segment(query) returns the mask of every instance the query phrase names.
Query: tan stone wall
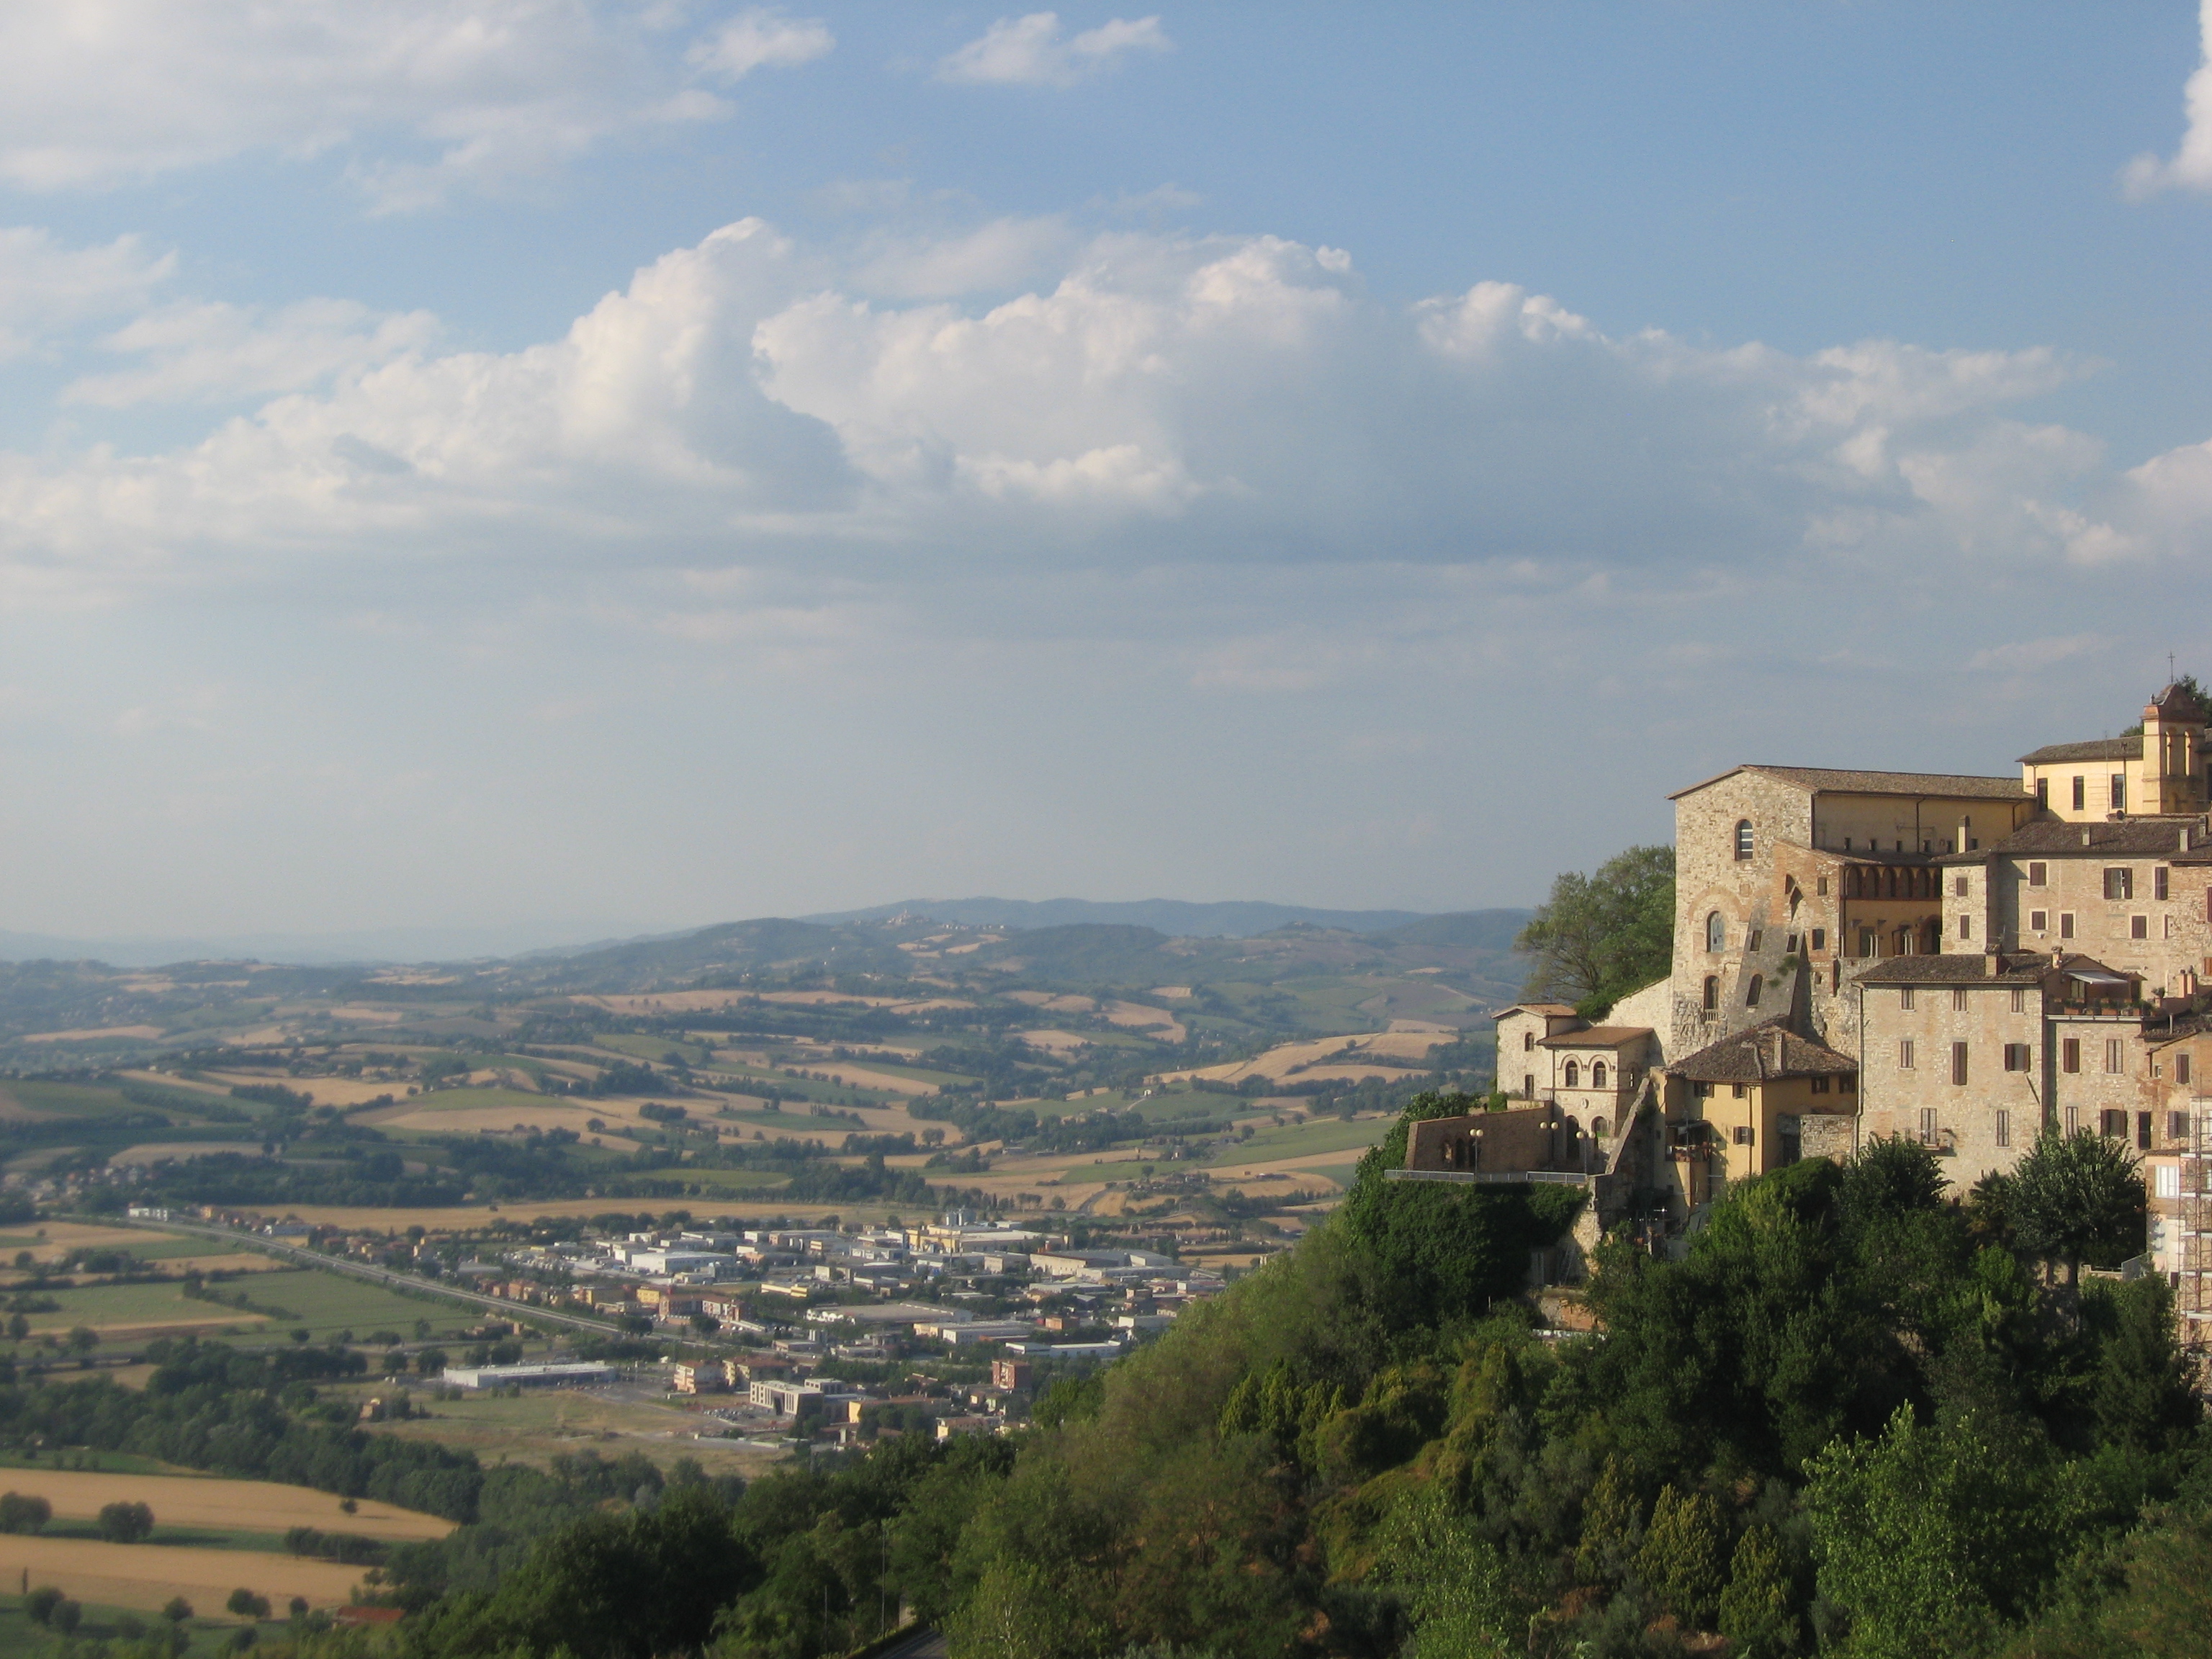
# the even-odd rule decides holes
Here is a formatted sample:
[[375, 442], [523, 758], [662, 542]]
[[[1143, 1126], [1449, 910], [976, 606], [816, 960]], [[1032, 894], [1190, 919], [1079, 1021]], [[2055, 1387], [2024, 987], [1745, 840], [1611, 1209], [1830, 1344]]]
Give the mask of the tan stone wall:
[[1497, 1051], [1495, 1076], [1497, 1086], [1513, 1097], [1534, 1098], [1537, 1091], [1550, 1085], [1549, 1052], [1534, 1047], [1548, 1032], [1549, 1023], [1544, 1017], [1516, 1011], [1501, 1016], [1496, 1023]]
[[[2147, 1107], [2147, 1094], [2154, 1080], [2150, 1076], [2151, 1054], [2142, 1042], [2142, 1021], [2134, 1017], [2057, 1015], [2051, 1022], [2051, 1061], [2052, 1068], [2052, 1109], [2057, 1127], [2069, 1133], [2077, 1128], [2097, 1129], [2106, 1110], [2122, 1110], [2131, 1127], [2135, 1112]], [[2066, 1043], [2079, 1042], [2079, 1071], [2066, 1070]], [[2110, 1047], [2116, 1040], [2119, 1045], [2116, 1054]]]
[[[1677, 912], [1674, 961], [1674, 1011], [1665, 1045], [1670, 1054], [1690, 1053], [1734, 1030], [1788, 1011], [1790, 989], [1779, 968], [1786, 946], [1789, 918], [1778, 903], [1777, 848], [1786, 842], [1803, 846], [1811, 837], [1811, 793], [1759, 772], [1736, 773], [1676, 801]], [[1745, 819], [1753, 826], [1753, 857], [1735, 858], [1737, 824]], [[1725, 935], [1718, 952], [1706, 950], [1708, 916], [1719, 915]], [[1709, 975], [1717, 981], [1717, 1006], [1709, 1016], [1703, 1006], [1703, 986]], [[1760, 976], [1762, 994], [1754, 1005], [1747, 1000], [1752, 975]], [[1747, 948], [1754, 933], [1759, 946]]]
[[1670, 1034], [1674, 988], [1671, 980], [1662, 979], [1618, 1001], [1606, 1018], [1606, 1024], [1648, 1027], [1653, 1033], [1645, 1064], [1651, 1066], [1663, 1065], [1670, 1051], [1667, 1042]]
[[[2212, 869], [2146, 856], [2106, 855], [2087, 850], [2081, 855], [2001, 855], [1976, 879], [1972, 898], [1946, 897], [1946, 935], [1955, 942], [1958, 915], [1972, 906], [1982, 933], [1994, 930], [2005, 950], [2079, 952], [2117, 969], [2142, 974], [2148, 992], [2177, 994], [2205, 975], [2212, 939], [2208, 934], [2206, 890]], [[2119, 901], [2105, 897], [2106, 872], [2125, 868], [2132, 878], [2133, 897]], [[2033, 865], [2043, 866], [2044, 884], [2031, 885]], [[2168, 897], [2156, 897], [2160, 871], [2164, 871]], [[2144, 938], [2135, 938], [2136, 919], [2141, 918]]]
[[[1870, 986], [1863, 988], [1862, 1127], [1864, 1135], [1933, 1139], [1953, 1187], [1966, 1189], [1991, 1170], [2008, 1170], [2040, 1132], [2053, 1052], [2047, 1048], [2042, 988], [1985, 984], [1961, 988], [1965, 1007], [1958, 1006], [1952, 986], [1914, 987], [1909, 1008], [1897, 986]], [[2003, 1047], [2009, 1042], [2027, 1045], [2030, 1070], [2008, 1073], [2003, 1066]], [[1959, 1042], [1967, 1045], [1967, 1081], [1963, 1086], [1952, 1082], [1952, 1046]], [[1913, 1044], [1913, 1066], [1901, 1066], [1901, 1043]]]
[[1420, 1121], [1410, 1127], [1405, 1168], [1420, 1170], [1457, 1170], [1493, 1173], [1581, 1168], [1582, 1125], [1566, 1112], [1547, 1105]]

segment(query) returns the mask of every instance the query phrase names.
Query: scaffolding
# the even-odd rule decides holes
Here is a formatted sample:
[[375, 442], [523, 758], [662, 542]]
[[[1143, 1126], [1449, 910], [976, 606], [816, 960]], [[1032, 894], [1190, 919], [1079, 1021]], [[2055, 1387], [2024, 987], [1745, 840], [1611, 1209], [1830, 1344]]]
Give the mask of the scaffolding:
[[2200, 1391], [2212, 1382], [2212, 1099], [2199, 1097], [2191, 1102], [2178, 1172], [2179, 1204], [2178, 1249], [2168, 1259], [2176, 1261], [2173, 1282], [2180, 1342], [2194, 1364]]

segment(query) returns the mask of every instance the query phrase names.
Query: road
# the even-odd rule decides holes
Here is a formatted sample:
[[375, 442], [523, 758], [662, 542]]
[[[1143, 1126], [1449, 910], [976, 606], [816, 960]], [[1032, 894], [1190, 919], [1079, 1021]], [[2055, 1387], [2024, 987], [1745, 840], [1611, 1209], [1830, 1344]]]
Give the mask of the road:
[[419, 1293], [428, 1293], [535, 1322], [557, 1324], [600, 1335], [621, 1336], [622, 1328], [608, 1322], [454, 1287], [369, 1264], [321, 1254], [234, 1229], [190, 1222], [151, 1220], [131, 1218], [99, 1217], [97, 1222], [218, 1239], [319, 1269], [343, 1273]]

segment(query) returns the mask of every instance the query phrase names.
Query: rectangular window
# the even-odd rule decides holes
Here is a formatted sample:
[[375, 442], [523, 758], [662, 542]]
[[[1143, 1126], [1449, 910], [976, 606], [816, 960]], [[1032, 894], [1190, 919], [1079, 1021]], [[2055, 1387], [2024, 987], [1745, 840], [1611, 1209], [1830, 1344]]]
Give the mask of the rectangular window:
[[1731, 1093], [1733, 1097], [1738, 1099], [1747, 1098], [1748, 1091], [1747, 1084], [1737, 1083], [1731, 1085]]
[[2026, 988], [2015, 987], [2011, 993], [2011, 1012], [2014, 1014], [2025, 1014], [2027, 1011], [2027, 993]]
[[2063, 1041], [2061, 1047], [2062, 1070], [2068, 1073], [2079, 1073], [2081, 1069], [2081, 1042], [2079, 1039], [2067, 1038]]
[[1698, 1098], [1711, 1098], [1714, 1092], [1714, 1085], [1710, 1082], [1700, 1081], [1693, 1084], [1693, 1092]]
[[1841, 1076], [1838, 1080], [1838, 1092], [1849, 1094], [1856, 1092], [1856, 1081], [1855, 1073], [1847, 1073]]
[[2118, 1038], [2108, 1038], [2105, 1046], [2105, 1072], [2109, 1074], [2118, 1074], [2124, 1070], [2124, 1041]]
[[1863, 929], [1860, 935], [1860, 956], [1864, 958], [1872, 958], [1877, 956], [1878, 950], [1877, 934], [1872, 929]]
[[1958, 917], [1958, 935], [1960, 939], [1970, 939], [1972, 936], [1971, 917], [1963, 914]]
[[1969, 896], [1969, 878], [1962, 874], [1954, 878], [1954, 896], [1962, 898]]
[[2100, 1112], [2100, 1130], [2102, 1134], [2110, 1138], [2124, 1139], [2127, 1131], [2127, 1114], [2124, 1109], [2105, 1109]]
[[1735, 1145], [1748, 1146], [1753, 1144], [1754, 1137], [1753, 1128], [1749, 1126], [1735, 1126], [1732, 1132], [1732, 1139]]
[[1815, 1075], [1810, 1080], [1810, 1092], [1816, 1095], [1823, 1095], [1830, 1092], [1831, 1080], [1826, 1075]]
[[1746, 944], [1747, 952], [1755, 952], [1760, 949], [1763, 937], [1763, 930], [1754, 928], [1749, 931]]
[[2075, 921], [2074, 913], [2061, 912], [2059, 918], [2059, 933], [2061, 939], [2069, 939], [2075, 937]]
[[2136, 1144], [2138, 1150], [2147, 1152], [2152, 1150], [2154, 1145], [2153, 1125], [2153, 1114], [2148, 1110], [2136, 1112]]
[[2076, 775], [2072, 780], [2072, 804], [2074, 811], [2086, 810], [2086, 777]]
[[2037, 860], [2029, 864], [2027, 867], [2027, 885], [2033, 888], [2042, 888], [2047, 884], [2047, 864]]
[[2139, 915], [2130, 917], [2130, 938], [2136, 940], [2147, 940], [2148, 937], [2148, 916]]
[[2126, 901], [2133, 898], [2133, 872], [2131, 867], [2107, 867], [2104, 872], [2104, 896], [2108, 900]]
[[1954, 1012], [1965, 1012], [1967, 1007], [1967, 992], [1962, 988], [1954, 988], [1951, 995], [1951, 1006]]
[[1900, 1070], [1915, 1070], [1915, 1058], [1914, 1043], [1911, 1039], [1901, 1039], [1898, 1046], [1898, 1064]]
[[2170, 896], [2170, 872], [2167, 866], [2156, 866], [2154, 871], [2154, 899], [2166, 902]]
[[2109, 776], [2109, 799], [2111, 809], [2116, 812], [2124, 811], [2127, 804], [2126, 781], [2124, 774], [2113, 774]]
[[1912, 1010], [1915, 1006], [1915, 995], [1914, 988], [1907, 986], [1900, 988], [1900, 1007], [1905, 1010]]
[[1524, 1032], [1522, 1047], [1524, 1052], [1532, 1052], [1534, 1044], [1533, 1032]]
[[1998, 1109], [1994, 1115], [1994, 1144], [2002, 1149], [2012, 1146], [2008, 1109]]
[[2035, 790], [2039, 808], [2048, 811], [2050, 787], [2048, 779], [2039, 778], [2036, 781]]
[[2180, 1195], [2179, 1165], [2173, 1164], [2163, 1164], [2154, 1167], [2154, 1196], [2160, 1199], [2178, 1199]]
[[2048, 932], [2049, 923], [2047, 911], [2039, 909], [2029, 912], [2029, 924], [2031, 931], [2037, 933]]
[[1813, 928], [1810, 933], [1810, 950], [1815, 952], [1825, 951], [1825, 928]]
[[2191, 1082], [2192, 1056], [2185, 1051], [2178, 1054], [2175, 1060], [2175, 1079], [2178, 1084], [2185, 1085]]
[[2189, 1134], [2189, 1115], [2185, 1111], [2173, 1110], [2167, 1114], [2167, 1135], [2169, 1139], [2178, 1141], [2185, 1139]]
[[1816, 878], [1816, 896], [1824, 897], [1829, 896], [1829, 878], [1824, 875]]
[[1938, 1143], [1939, 1134], [1938, 1114], [1935, 1109], [1922, 1109], [1919, 1113], [1920, 1139], [1923, 1146], [1934, 1146]]
[[2031, 1047], [2026, 1043], [2007, 1043], [2003, 1048], [2004, 1069], [2008, 1072], [2026, 1073], [2031, 1069]]
[[1963, 1086], [1968, 1082], [1968, 1045], [1962, 1042], [1955, 1042], [1951, 1046], [1950, 1066], [1952, 1084], [1955, 1086]]

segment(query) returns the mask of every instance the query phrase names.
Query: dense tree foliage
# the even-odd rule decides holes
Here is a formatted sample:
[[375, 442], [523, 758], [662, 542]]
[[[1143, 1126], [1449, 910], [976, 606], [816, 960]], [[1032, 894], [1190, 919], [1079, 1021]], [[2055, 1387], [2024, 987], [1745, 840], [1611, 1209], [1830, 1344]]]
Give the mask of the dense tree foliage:
[[1596, 1018], [1620, 997], [1665, 976], [1671, 966], [1675, 894], [1674, 851], [1668, 846], [1631, 847], [1590, 873], [1563, 872], [1516, 941], [1516, 947], [1536, 958], [1523, 994], [1568, 1002]]

